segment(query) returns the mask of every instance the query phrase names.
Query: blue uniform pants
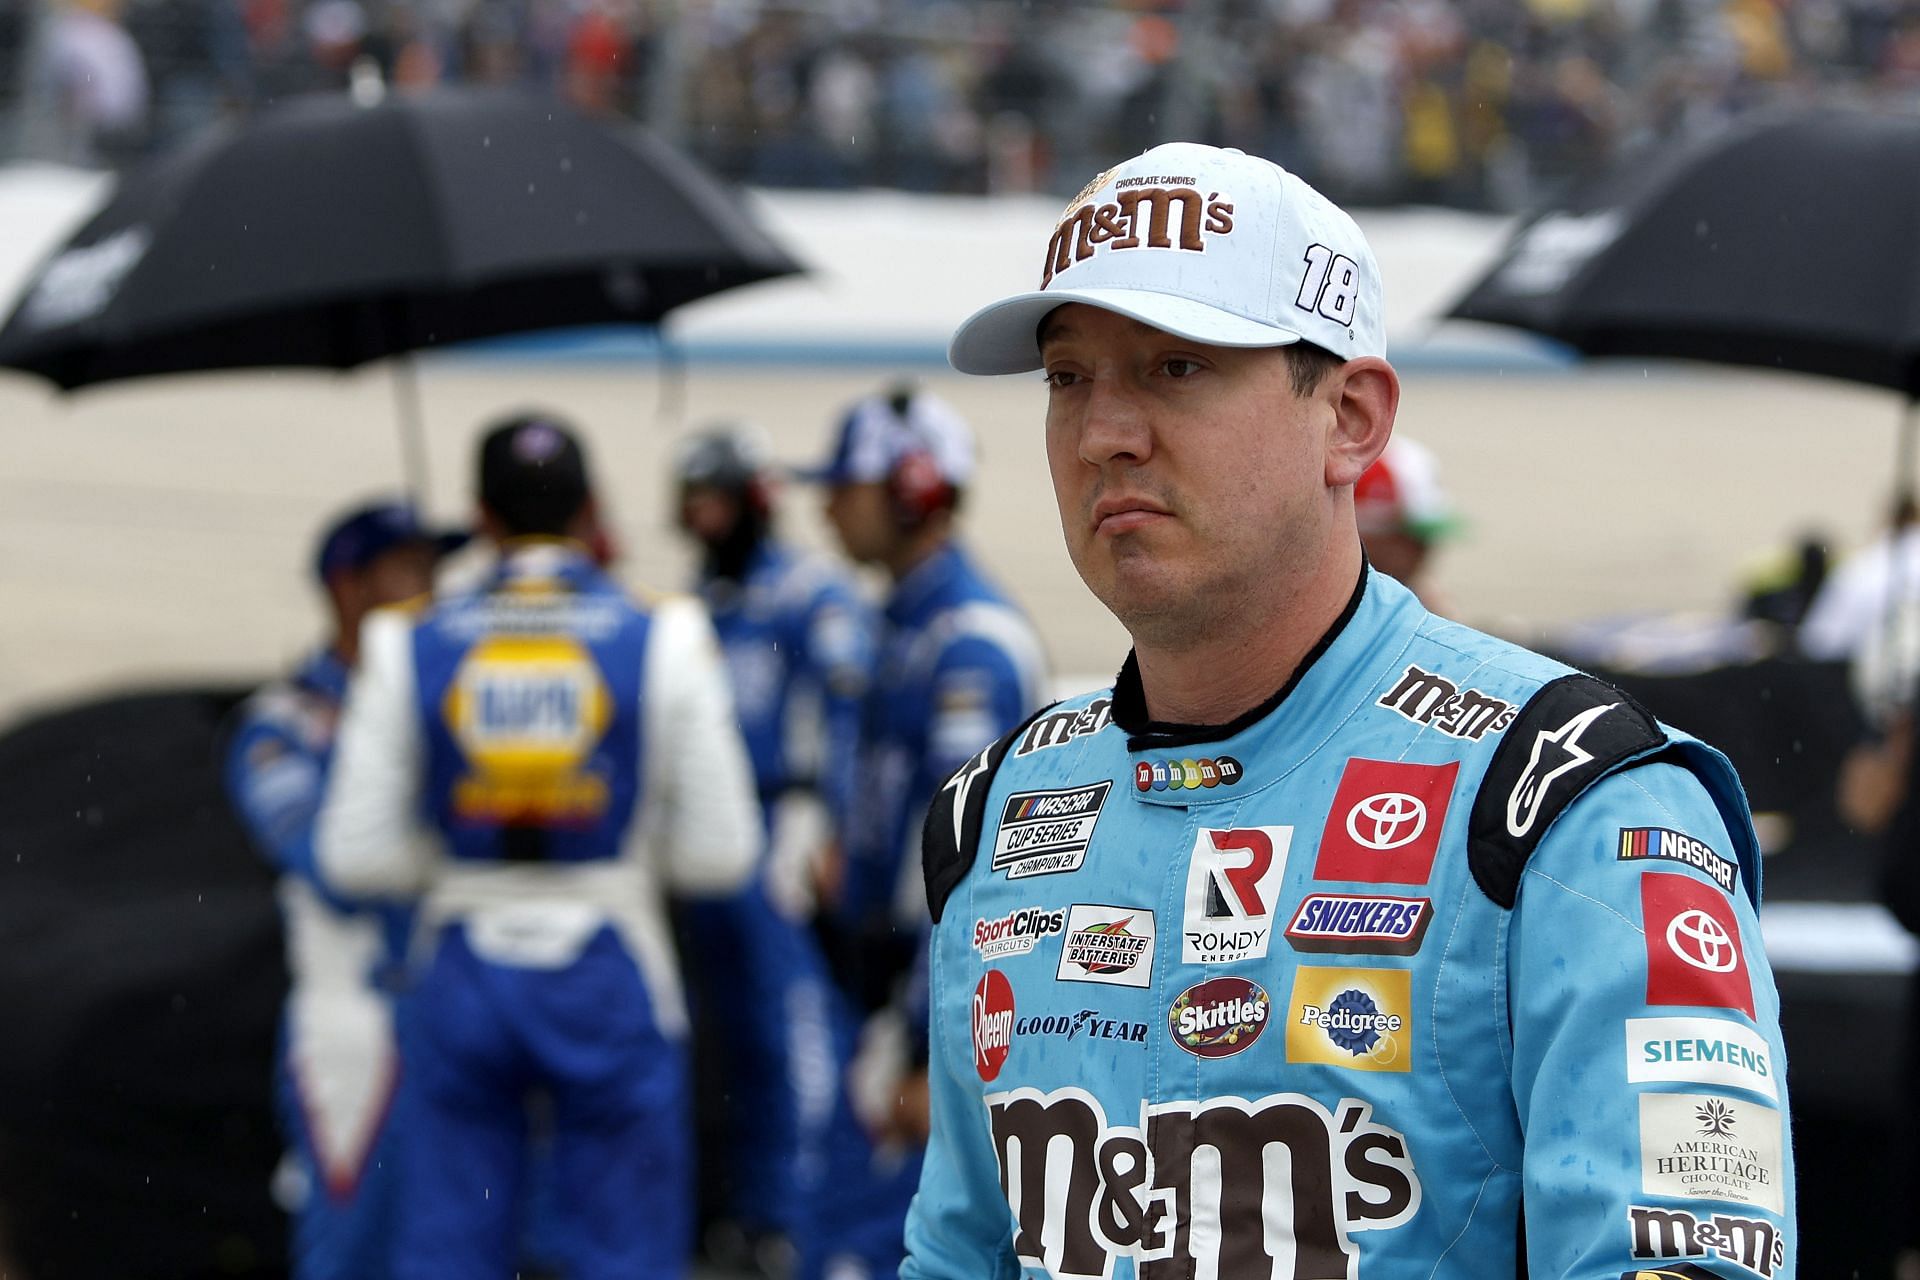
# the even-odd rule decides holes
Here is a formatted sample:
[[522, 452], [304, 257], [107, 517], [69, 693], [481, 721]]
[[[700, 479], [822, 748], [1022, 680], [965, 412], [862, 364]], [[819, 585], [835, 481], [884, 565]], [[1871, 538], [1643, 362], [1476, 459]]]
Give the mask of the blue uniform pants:
[[689, 1252], [693, 1177], [686, 1129], [689, 1106], [683, 1046], [663, 1036], [637, 968], [611, 928], [600, 931], [571, 966], [550, 970], [497, 965], [476, 956], [459, 926], [446, 929], [413, 1001], [406, 1060], [413, 1088], [411, 1133], [403, 1158], [394, 1275], [401, 1280], [509, 1280], [515, 1268], [528, 1178], [527, 1101], [537, 1093], [551, 1099], [554, 1237], [569, 1280], [638, 1280], [682, 1276]]
[[[825, 1178], [824, 1149], [827, 1126], [833, 1115], [838, 1076], [830, 1016], [834, 996], [812, 931], [780, 915], [757, 882], [727, 899], [689, 904], [687, 918], [697, 1015], [708, 1025], [726, 1027], [725, 1052], [701, 1067], [722, 1073], [718, 1084], [726, 1096], [723, 1150], [713, 1154], [723, 1169], [726, 1213], [748, 1227], [790, 1234], [801, 1232]], [[737, 1016], [741, 1007], [759, 1011], [748, 1017]]]
[[846, 1068], [855, 1058], [862, 1021], [849, 999], [836, 991], [834, 1033], [839, 1078], [834, 1113], [827, 1129], [825, 1189], [806, 1231], [797, 1236], [798, 1253], [795, 1280], [882, 1280], [896, 1275], [904, 1255], [904, 1220], [919, 1183], [925, 1148], [882, 1149], [875, 1146], [855, 1114], [846, 1081]]

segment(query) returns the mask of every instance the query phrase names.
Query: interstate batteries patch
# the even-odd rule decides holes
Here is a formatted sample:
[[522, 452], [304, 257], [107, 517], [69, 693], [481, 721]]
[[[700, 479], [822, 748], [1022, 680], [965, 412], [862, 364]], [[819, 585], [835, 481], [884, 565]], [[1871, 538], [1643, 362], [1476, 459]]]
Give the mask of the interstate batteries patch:
[[1081, 866], [1112, 782], [1104, 780], [1073, 788], [1015, 793], [1007, 798], [995, 840], [991, 866], [994, 872], [1004, 871], [1010, 879], [1075, 871]]
[[1151, 910], [1098, 904], [1072, 904], [1067, 923], [1067, 931], [1056, 973], [1057, 980], [1146, 988], [1150, 985], [1155, 941], [1155, 916]]

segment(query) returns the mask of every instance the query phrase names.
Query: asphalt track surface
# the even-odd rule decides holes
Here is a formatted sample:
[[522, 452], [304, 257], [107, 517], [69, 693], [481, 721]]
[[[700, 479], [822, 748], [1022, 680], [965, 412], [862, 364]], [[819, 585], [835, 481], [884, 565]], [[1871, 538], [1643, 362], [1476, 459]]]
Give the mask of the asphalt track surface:
[[[315, 639], [322, 612], [307, 567], [315, 529], [343, 503], [402, 484], [393, 382], [379, 367], [353, 374], [284, 373], [189, 377], [109, 386], [63, 398], [19, 375], [0, 375], [0, 716], [102, 689], [157, 681], [244, 681], [282, 668]], [[1726, 611], [1742, 571], [1802, 528], [1820, 527], [1849, 547], [1871, 533], [1889, 489], [1901, 406], [1892, 395], [1814, 379], [1686, 366], [1621, 364], [1561, 373], [1407, 374], [1399, 428], [1432, 446], [1469, 527], [1440, 563], [1437, 581], [1459, 616], [1524, 641], [1580, 618], [1651, 610]], [[631, 584], [673, 588], [685, 581], [692, 561], [670, 524], [668, 468], [677, 436], [712, 419], [745, 419], [764, 427], [784, 460], [818, 459], [839, 410], [857, 396], [888, 384], [892, 371], [697, 365], [664, 385], [656, 367], [439, 359], [423, 365], [432, 515], [450, 521], [468, 511], [472, 440], [487, 418], [528, 405], [555, 408], [584, 425]], [[994, 379], [931, 375], [924, 381], [967, 413], [982, 439], [982, 469], [968, 501], [967, 531], [988, 566], [1037, 620], [1057, 672], [1102, 677], [1124, 656], [1125, 636], [1079, 583], [1063, 551], [1042, 450], [1043, 385], [1037, 374]], [[785, 525], [801, 542], [823, 543], [817, 494], [797, 484], [784, 493]]]

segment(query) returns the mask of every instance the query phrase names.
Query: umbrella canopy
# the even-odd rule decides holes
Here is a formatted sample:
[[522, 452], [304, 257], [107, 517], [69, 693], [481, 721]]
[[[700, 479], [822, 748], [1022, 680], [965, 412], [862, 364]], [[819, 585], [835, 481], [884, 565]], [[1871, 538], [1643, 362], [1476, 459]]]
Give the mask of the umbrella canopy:
[[112, 199], [36, 275], [0, 334], [0, 364], [45, 376], [65, 388], [159, 373], [276, 365], [346, 368], [422, 347], [558, 326], [657, 322], [676, 307], [711, 293], [800, 270], [797, 264], [747, 218], [732, 195], [671, 149], [639, 133], [618, 134], [561, 106], [510, 91], [453, 89], [396, 97], [366, 108], [341, 95], [295, 99], [244, 125], [223, 127], [127, 176]]
[[1920, 116], [1823, 108], [1763, 119], [1653, 163], [1639, 156], [1522, 224], [1492, 267], [1452, 309], [1450, 316], [1524, 328], [1592, 354], [1680, 357], [1814, 373], [1920, 393]]

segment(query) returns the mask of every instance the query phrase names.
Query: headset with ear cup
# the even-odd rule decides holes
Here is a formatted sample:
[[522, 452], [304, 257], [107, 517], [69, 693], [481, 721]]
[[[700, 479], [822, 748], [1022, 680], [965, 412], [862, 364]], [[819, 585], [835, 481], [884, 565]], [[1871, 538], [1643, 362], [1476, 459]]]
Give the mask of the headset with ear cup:
[[[957, 493], [932, 452], [924, 448], [913, 448], [895, 461], [886, 478], [887, 491], [896, 522], [903, 529], [918, 529], [934, 512], [954, 506]], [[913, 387], [901, 386], [892, 391], [887, 398], [887, 406], [902, 423], [908, 422], [915, 395]]]
[[945, 478], [932, 454], [925, 450], [915, 450], [902, 456], [894, 465], [887, 477], [888, 494], [897, 524], [908, 529], [917, 528], [936, 512], [952, 505], [955, 489]]

